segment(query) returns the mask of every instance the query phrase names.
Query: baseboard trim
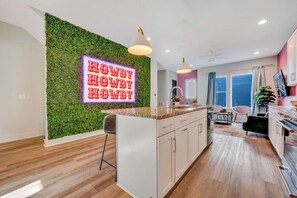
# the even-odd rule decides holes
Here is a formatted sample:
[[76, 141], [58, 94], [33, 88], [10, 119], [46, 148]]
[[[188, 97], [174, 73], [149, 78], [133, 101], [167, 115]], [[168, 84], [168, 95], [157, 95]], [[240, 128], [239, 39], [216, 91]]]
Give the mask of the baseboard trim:
[[44, 141], [44, 138], [46, 137], [42, 136], [37, 136], [33, 137], [27, 138], [16, 140], [5, 142], [0, 142], [0, 146], [4, 146], [14, 144], [19, 144], [31, 142], [42, 141]]
[[32, 132], [28, 133], [28, 132], [26, 133], [17, 134], [7, 135], [2, 135], [0, 139], [0, 143], [2, 144], [3, 143], [12, 142], [21, 140], [33, 138], [37, 137], [44, 136], [44, 133], [36, 132]]
[[44, 139], [44, 146], [47, 147], [53, 146], [57, 145], [74, 141], [78, 140], [95, 136], [103, 134], [105, 132], [102, 130], [97, 130], [99, 131], [88, 132], [80, 134], [73, 135], [69, 136], [61, 137], [63, 138], [54, 139], [50, 140]]

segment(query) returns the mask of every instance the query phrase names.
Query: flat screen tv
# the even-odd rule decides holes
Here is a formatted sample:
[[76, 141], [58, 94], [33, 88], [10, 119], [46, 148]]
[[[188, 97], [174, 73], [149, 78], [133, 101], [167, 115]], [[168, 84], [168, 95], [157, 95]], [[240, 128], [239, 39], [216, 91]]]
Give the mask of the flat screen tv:
[[279, 70], [273, 77], [276, 88], [277, 93], [278, 97], [283, 97], [287, 96], [287, 89], [284, 78], [283, 74], [281, 70]]

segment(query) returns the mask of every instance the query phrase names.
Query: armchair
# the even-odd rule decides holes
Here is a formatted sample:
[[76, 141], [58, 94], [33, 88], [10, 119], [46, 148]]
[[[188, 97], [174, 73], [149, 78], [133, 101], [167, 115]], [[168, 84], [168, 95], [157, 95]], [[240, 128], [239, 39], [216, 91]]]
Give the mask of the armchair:
[[257, 114], [257, 116], [248, 116], [247, 122], [244, 122], [243, 124], [243, 128], [246, 132], [246, 135], [248, 135], [248, 131], [264, 134], [268, 134], [268, 117], [263, 116], [263, 114]]
[[233, 106], [233, 111], [235, 115], [234, 119], [234, 123], [236, 121], [237, 117], [237, 115], [246, 115], [247, 118], [248, 116], [248, 115], [251, 110], [251, 108], [247, 106], [235, 106], [234, 108]]

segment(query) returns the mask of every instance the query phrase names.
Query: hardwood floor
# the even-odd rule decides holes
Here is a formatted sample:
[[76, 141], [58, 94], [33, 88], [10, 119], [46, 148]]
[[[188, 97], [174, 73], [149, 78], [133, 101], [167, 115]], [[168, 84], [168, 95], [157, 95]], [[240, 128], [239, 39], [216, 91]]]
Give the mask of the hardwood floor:
[[215, 134], [214, 142], [205, 153], [202, 155], [173, 192], [170, 197], [174, 197], [213, 198], [217, 197], [224, 198], [276, 198], [289, 197], [284, 185], [278, 172], [276, 165], [281, 164], [274, 151], [273, 150], [267, 138], [251, 136], [245, 138], [241, 138]]
[[[14, 143], [9, 143], [0, 145], [0, 196], [37, 181], [41, 182], [43, 189], [30, 197], [93, 197], [120, 197], [124, 198], [130, 196], [116, 186], [114, 179], [114, 169], [103, 163], [103, 170], [99, 171], [99, 162], [101, 155], [105, 135], [99, 136], [48, 148], [44, 148], [42, 139], [37, 139], [21, 141]], [[115, 150], [115, 138], [109, 136], [105, 158], [114, 164]]]
[[[37, 138], [28, 140], [24, 140], [12, 143], [0, 144], [0, 196], [19, 189], [24, 190], [24, 186], [37, 182], [43, 186], [41, 190], [30, 196], [32, 197], [114, 197], [125, 198], [130, 196], [118, 187], [116, 185], [114, 179], [114, 169], [104, 164], [103, 170], [99, 171], [99, 162], [103, 145], [104, 135], [48, 148], [44, 148], [42, 138]], [[230, 198], [245, 197], [274, 198], [289, 197], [276, 167], [280, 162], [267, 139], [259, 137], [253, 137], [241, 138], [215, 134], [214, 142], [198, 160], [172, 193], [169, 197], [188, 197], [199, 198], [226, 197]], [[114, 163], [115, 143], [115, 138], [110, 138], [107, 144], [106, 159]]]

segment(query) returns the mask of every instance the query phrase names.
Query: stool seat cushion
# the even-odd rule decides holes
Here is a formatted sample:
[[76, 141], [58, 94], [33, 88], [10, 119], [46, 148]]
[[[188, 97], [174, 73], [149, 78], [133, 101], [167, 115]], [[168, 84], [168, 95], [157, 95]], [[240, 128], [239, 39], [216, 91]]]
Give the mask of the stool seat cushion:
[[116, 115], [114, 115], [110, 114], [110, 115], [105, 116], [104, 121], [103, 127], [104, 127], [103, 129], [105, 133], [114, 134], [116, 134]]

